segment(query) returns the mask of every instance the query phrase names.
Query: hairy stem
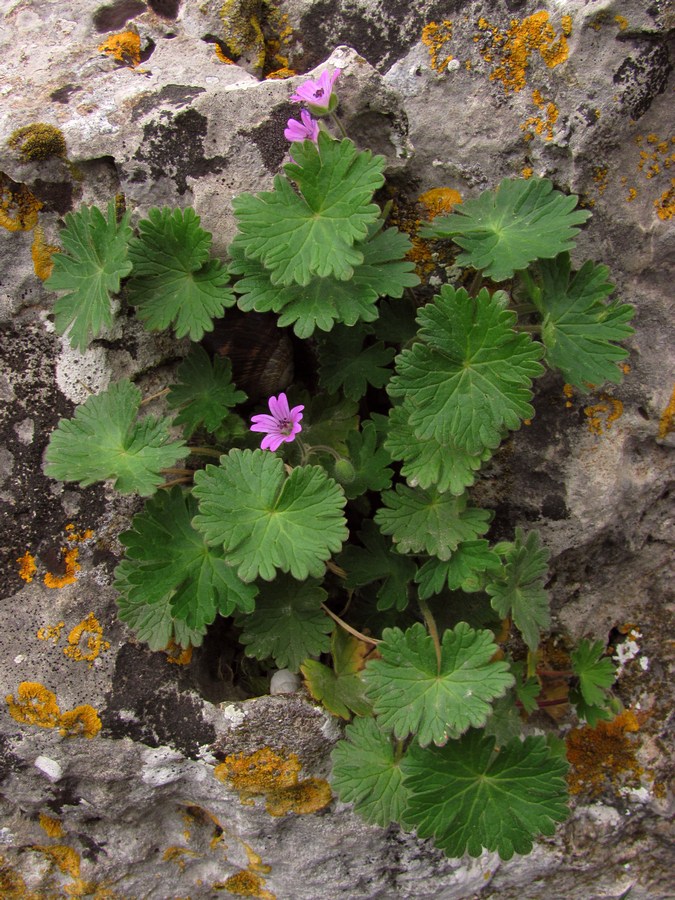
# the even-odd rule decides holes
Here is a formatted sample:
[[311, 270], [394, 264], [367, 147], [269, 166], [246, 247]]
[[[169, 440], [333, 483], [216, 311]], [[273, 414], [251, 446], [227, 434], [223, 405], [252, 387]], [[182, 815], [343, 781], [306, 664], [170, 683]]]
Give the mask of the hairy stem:
[[336, 614], [329, 609], [323, 602], [321, 605], [323, 610], [341, 627], [356, 638], [366, 643], [373, 645], [380, 644], [381, 640], [367, 636], [355, 629], [347, 623]]
[[201, 455], [219, 459], [222, 454], [221, 452], [211, 448], [199, 446], [188, 446], [188, 451], [192, 454], [197, 455]]
[[442, 664], [442, 656], [441, 645], [437, 625], [429, 607], [426, 601], [419, 598], [418, 604], [423, 616], [426, 625], [434, 644], [437, 660], [438, 673], [440, 676]]
[[153, 394], [152, 394], [145, 398], [141, 401], [140, 406], [143, 406], [147, 404], [168, 394], [170, 390], [169, 388], [165, 388]]

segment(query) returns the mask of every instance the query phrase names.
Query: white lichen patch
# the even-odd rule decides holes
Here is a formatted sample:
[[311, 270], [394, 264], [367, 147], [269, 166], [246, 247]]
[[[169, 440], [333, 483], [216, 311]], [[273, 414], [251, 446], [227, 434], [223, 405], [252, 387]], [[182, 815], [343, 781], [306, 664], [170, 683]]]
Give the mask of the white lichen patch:
[[[617, 664], [617, 677], [620, 677], [628, 663], [637, 657], [640, 653], [640, 648], [637, 640], [642, 637], [642, 633], [636, 629], [632, 629], [627, 635], [625, 641], [621, 644], [617, 646], [616, 652], [612, 658]], [[646, 668], [640, 660], [642, 668]]]

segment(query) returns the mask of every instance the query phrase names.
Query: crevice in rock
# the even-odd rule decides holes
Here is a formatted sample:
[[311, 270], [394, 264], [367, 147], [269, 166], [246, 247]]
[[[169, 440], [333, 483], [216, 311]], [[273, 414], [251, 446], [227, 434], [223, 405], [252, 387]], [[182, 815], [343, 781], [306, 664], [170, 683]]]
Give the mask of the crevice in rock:
[[94, 26], [99, 33], [103, 33], [116, 30], [123, 27], [127, 21], [134, 18], [147, 10], [146, 4], [141, 0], [118, 0], [115, 3], [100, 7], [93, 13], [93, 22]]

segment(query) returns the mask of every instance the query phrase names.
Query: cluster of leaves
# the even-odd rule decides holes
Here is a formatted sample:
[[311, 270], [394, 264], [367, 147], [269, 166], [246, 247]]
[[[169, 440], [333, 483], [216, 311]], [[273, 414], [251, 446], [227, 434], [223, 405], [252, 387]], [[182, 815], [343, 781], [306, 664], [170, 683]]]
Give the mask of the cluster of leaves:
[[[209, 254], [211, 239], [192, 210], [152, 210], [133, 236], [128, 216], [88, 208], [68, 216], [49, 288], [67, 293], [55, 303], [56, 328], [80, 348], [112, 324], [115, 302], [131, 302], [144, 325], [200, 340], [229, 306], [278, 316], [278, 326], [315, 341], [319, 389], [290, 388], [293, 401], [305, 406], [301, 437], [276, 454], [258, 449], [240, 414], [247, 397], [233, 383], [230, 363], [194, 345], [167, 397], [173, 418], [143, 417], [140, 391], [126, 381], [87, 401], [53, 433], [47, 453], [47, 474], [86, 485], [113, 478], [117, 490], [150, 498], [121, 539], [127, 554], [115, 572], [120, 615], [151, 648], [198, 645], [217, 615], [234, 617], [245, 653], [265, 665], [301, 671], [309, 692], [336, 716], [352, 721], [334, 752], [334, 787], [370, 822], [413, 828], [453, 856], [496, 849], [503, 858], [529, 851], [537, 834], [550, 834], [566, 814], [565, 761], [554, 742], [521, 735], [521, 718], [537, 709], [542, 683], [535, 665], [542, 635], [551, 625], [546, 583], [548, 554], [537, 533], [516, 529], [513, 540], [491, 545], [487, 537], [493, 513], [472, 503], [468, 490], [505, 437], [533, 415], [533, 382], [549, 365], [580, 389], [619, 378], [632, 307], [605, 299], [611, 291], [606, 269], [589, 261], [573, 273], [568, 255], [587, 213], [545, 179], [508, 180], [426, 227], [427, 237], [453, 240], [462, 250], [456, 261], [488, 282], [474, 295], [448, 283], [420, 310], [406, 290], [417, 285], [406, 236], [386, 225], [373, 193], [383, 184], [383, 159], [321, 131], [317, 140], [292, 145], [292, 159], [269, 192], [239, 195], [233, 203], [238, 225], [227, 268]], [[611, 714], [613, 669], [600, 644], [583, 641], [571, 655], [571, 704], [591, 724]], [[218, 461], [202, 467], [188, 441], [196, 434]], [[505, 622], [512, 627], [509, 654], [496, 642]], [[157, 490], [174, 474], [192, 486]]]

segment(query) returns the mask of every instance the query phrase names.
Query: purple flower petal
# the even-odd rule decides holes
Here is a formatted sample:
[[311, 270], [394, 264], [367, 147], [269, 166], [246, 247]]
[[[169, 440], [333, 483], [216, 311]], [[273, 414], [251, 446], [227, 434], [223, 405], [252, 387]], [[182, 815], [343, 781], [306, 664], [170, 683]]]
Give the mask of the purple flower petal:
[[324, 70], [316, 81], [307, 81], [300, 85], [290, 99], [295, 102], [305, 102], [319, 108], [328, 109], [333, 86], [340, 74], [341, 69], [335, 69], [331, 72]]
[[258, 414], [252, 417], [250, 431], [266, 433], [261, 444], [261, 450], [269, 449], [275, 452], [283, 442], [291, 442], [302, 429], [300, 423], [304, 406], [300, 405], [290, 409], [286, 395], [282, 392], [276, 397], [269, 397], [268, 404], [270, 414]]

